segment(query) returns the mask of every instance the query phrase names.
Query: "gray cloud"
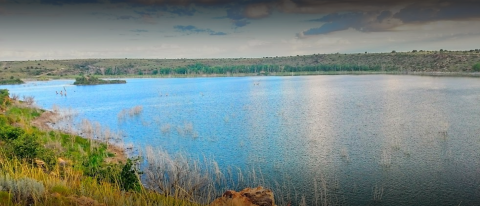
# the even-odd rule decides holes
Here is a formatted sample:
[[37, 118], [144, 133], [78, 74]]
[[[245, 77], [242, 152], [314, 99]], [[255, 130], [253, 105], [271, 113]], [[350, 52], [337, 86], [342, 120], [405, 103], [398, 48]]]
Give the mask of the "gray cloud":
[[435, 21], [444, 20], [459, 20], [480, 19], [480, 2], [472, 2], [468, 3], [464, 2], [457, 2], [453, 3], [447, 3], [435, 5], [423, 4], [413, 4], [406, 7], [402, 9], [397, 13], [392, 16], [401, 20], [405, 23], [418, 23]]
[[399, 26], [409, 24], [421, 24], [444, 20], [465, 20], [480, 19], [480, 3], [472, 2], [456, 2], [454, 3], [446, 3], [433, 5], [429, 3], [411, 4], [407, 6], [395, 13], [389, 10], [346, 12], [348, 13], [342, 12], [332, 13], [318, 19], [308, 20], [314, 22], [322, 22], [323, 24], [319, 27], [311, 28], [297, 34], [297, 37], [303, 38], [308, 36], [326, 34], [333, 32], [351, 29], [363, 32], [368, 32], [389, 31]]
[[224, 36], [222, 35], [227, 35], [227, 33], [223, 32], [213, 32], [213, 31], [209, 34], [212, 35], [219, 35]]
[[198, 28], [192, 25], [185, 25], [187, 26], [181, 25], [177, 25], [173, 28], [178, 32], [179, 32], [183, 33], [187, 35], [194, 34], [203, 33], [207, 33], [211, 35], [227, 35], [227, 33], [221, 32], [217, 32], [207, 28], [207, 29]]

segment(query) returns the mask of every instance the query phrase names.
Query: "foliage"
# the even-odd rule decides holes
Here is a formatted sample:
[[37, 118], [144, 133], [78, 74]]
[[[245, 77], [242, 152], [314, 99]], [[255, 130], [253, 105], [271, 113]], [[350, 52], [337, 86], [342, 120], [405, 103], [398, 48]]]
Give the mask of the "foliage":
[[13, 193], [13, 198], [17, 201], [15, 202], [20, 202], [24, 201], [26, 203], [30, 203], [30, 204], [34, 203], [38, 200], [40, 196], [44, 195], [45, 191], [44, 185], [40, 182], [34, 179], [26, 177], [18, 179], [18, 180], [11, 178], [9, 174], [0, 176], [0, 191], [9, 191]]
[[8, 106], [10, 103], [9, 93], [7, 89], [0, 89], [0, 105], [1, 103], [0, 108], [1, 110], [5, 110], [6, 106]]
[[34, 61], [13, 61], [8, 63], [8, 68], [0, 73], [0, 80], [9, 80], [12, 76], [20, 78], [46, 78], [50, 79], [61, 78], [73, 78], [85, 75], [93, 75], [113, 77], [149, 76], [168, 77], [199, 76], [226, 76], [235, 75], [239, 76], [250, 75], [293, 75], [287, 73], [313, 74], [354, 72], [403, 72], [407, 71], [422, 72], [459, 72], [470, 71], [471, 66], [480, 61], [477, 49], [469, 51], [449, 51], [442, 49], [434, 51], [420, 50], [403, 52], [390, 50], [384, 53], [369, 53], [363, 56], [358, 53], [344, 54], [318, 54], [275, 57], [251, 58], [183, 59], [85, 59], [63, 60], [52, 60], [42, 61], [41, 65]]
[[6, 85], [17, 84], [21, 84], [25, 83], [21, 80], [17, 78], [15, 79], [10, 78], [12, 79], [0, 80], [0, 85]]
[[37, 157], [37, 152], [38, 152], [41, 145], [38, 143], [36, 135], [31, 135], [25, 134], [21, 136], [20, 137], [20, 138], [15, 139], [12, 143], [13, 147], [13, 151], [16, 156], [21, 159], [25, 159], [30, 162], [32, 162], [35, 157]]
[[126, 81], [124, 80], [106, 80], [100, 79], [94, 76], [86, 75], [88, 76], [83, 76], [77, 77], [75, 83], [74, 81], [74, 85], [90, 85], [107, 84], [119, 84], [126, 83]]
[[11, 125], [7, 125], [1, 128], [0, 129], [0, 139], [5, 140], [11, 141], [15, 140], [21, 136], [25, 133], [23, 129], [17, 127], [9, 126]]
[[120, 185], [123, 190], [128, 191], [137, 191], [137, 192], [141, 190], [141, 184], [138, 175], [140, 173], [134, 163], [138, 161], [138, 159], [133, 160], [129, 158], [126, 163], [123, 167], [121, 172], [120, 175]]
[[476, 72], [480, 72], [480, 62], [478, 63], [477, 63], [472, 66], [472, 70]]

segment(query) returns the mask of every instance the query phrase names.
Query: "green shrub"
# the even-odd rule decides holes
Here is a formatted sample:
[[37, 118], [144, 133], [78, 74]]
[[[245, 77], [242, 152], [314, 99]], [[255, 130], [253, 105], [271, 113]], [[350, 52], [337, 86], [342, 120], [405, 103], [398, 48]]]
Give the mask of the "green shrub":
[[54, 193], [58, 193], [65, 196], [69, 195], [70, 191], [70, 187], [69, 189], [67, 186], [59, 184], [60, 185], [56, 185], [51, 188], [51, 192]]
[[134, 162], [136, 160], [132, 161], [131, 159], [127, 159], [127, 161], [122, 170], [120, 174], [120, 184], [122, 189], [126, 191], [140, 191], [141, 188], [141, 184], [137, 175], [139, 173], [137, 168], [135, 167]]
[[39, 151], [40, 144], [38, 143], [36, 135], [32, 134], [33, 135], [23, 135], [19, 138], [13, 141], [13, 146], [14, 152], [17, 157], [21, 159], [26, 159], [27, 161], [31, 161], [37, 156], [37, 152]]
[[476, 72], [480, 72], [480, 63], [477, 63], [472, 66], [472, 70]]
[[48, 168], [52, 168], [56, 165], [57, 161], [56, 162], [57, 158], [54, 151], [50, 149], [47, 149], [41, 146], [40, 145], [37, 149], [36, 154], [37, 152], [37, 158], [38, 158], [45, 162], [45, 163]]
[[9, 192], [7, 191], [0, 191], [0, 203], [7, 205], [13, 204], [12, 203], [11, 196]]
[[17, 139], [23, 135], [25, 133], [23, 129], [17, 127], [9, 126], [4, 126], [0, 131], [0, 138], [4, 140], [7, 140], [12, 141]]
[[3, 114], [0, 114], [0, 126], [4, 126], [9, 124], [8, 118]]

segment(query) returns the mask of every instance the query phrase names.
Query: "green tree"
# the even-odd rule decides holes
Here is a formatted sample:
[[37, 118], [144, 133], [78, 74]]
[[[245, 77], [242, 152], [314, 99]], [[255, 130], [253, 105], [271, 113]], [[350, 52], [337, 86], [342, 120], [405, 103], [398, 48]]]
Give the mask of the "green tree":
[[138, 161], [138, 159], [133, 160], [131, 159], [127, 159], [127, 161], [122, 170], [120, 174], [120, 184], [123, 190], [128, 191], [140, 191], [141, 187], [141, 184], [137, 175], [140, 173], [137, 169], [134, 164], [134, 162]]

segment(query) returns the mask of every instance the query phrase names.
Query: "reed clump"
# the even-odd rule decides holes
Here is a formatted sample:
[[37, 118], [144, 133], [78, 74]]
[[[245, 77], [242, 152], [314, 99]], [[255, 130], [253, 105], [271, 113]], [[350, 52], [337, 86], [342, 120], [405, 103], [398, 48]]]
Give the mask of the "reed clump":
[[132, 118], [140, 115], [143, 111], [143, 106], [139, 105], [138, 105], [131, 108], [123, 109], [117, 114], [117, 117], [119, 121], [124, 121], [125, 119], [129, 117]]

